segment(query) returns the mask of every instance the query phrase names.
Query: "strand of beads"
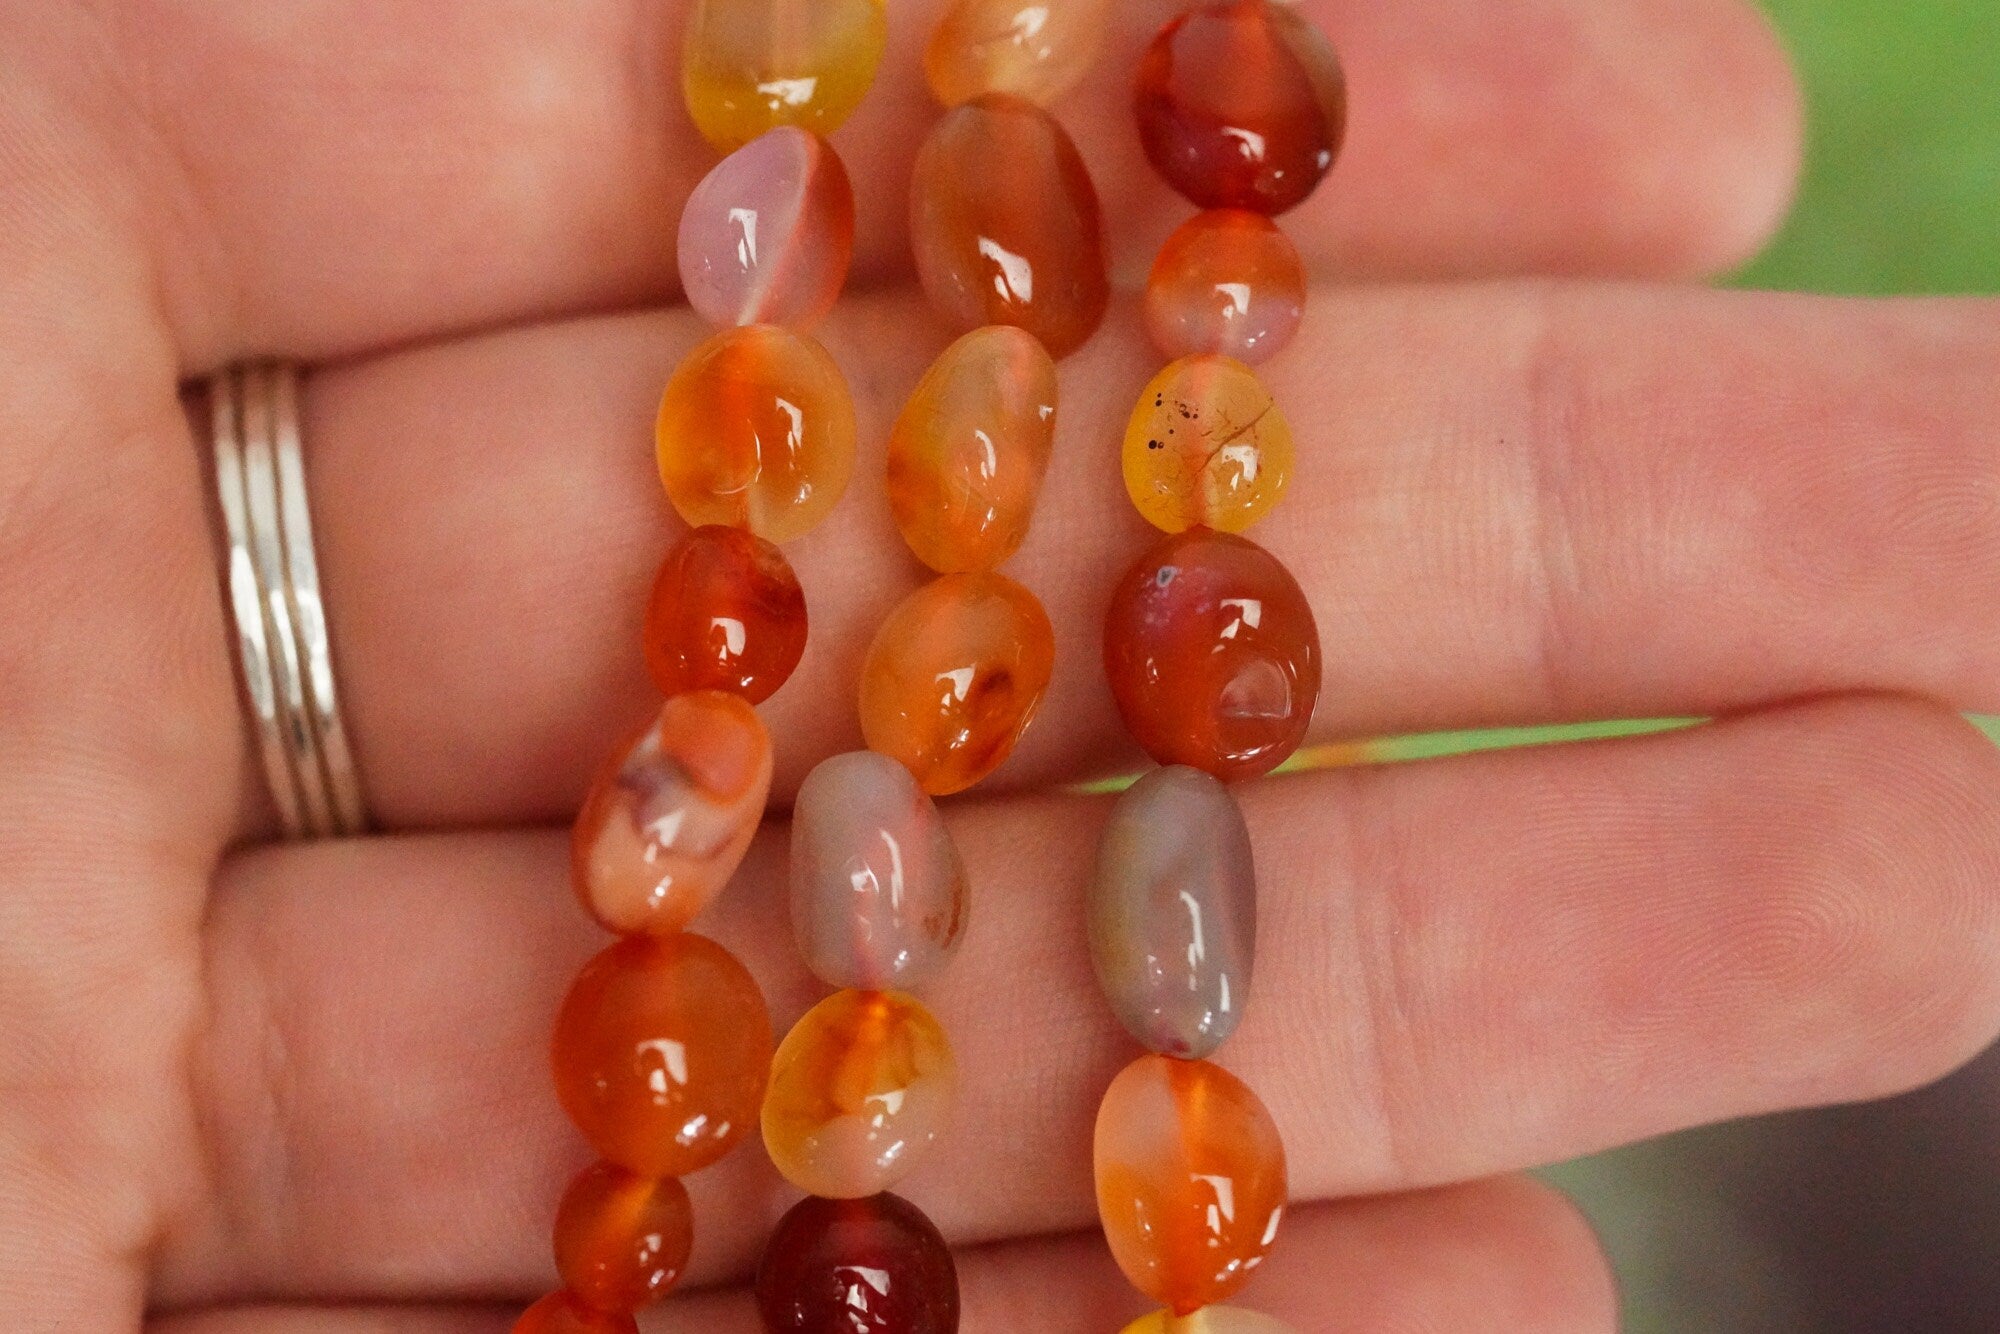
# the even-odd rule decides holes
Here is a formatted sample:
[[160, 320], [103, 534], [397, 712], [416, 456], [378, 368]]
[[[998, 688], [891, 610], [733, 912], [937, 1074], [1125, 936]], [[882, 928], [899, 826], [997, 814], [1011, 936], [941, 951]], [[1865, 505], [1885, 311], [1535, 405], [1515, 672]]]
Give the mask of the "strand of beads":
[[1334, 50], [1292, 7], [1267, 0], [1223, 0], [1198, 6], [1169, 23], [1143, 56], [1135, 100], [1146, 155], [1174, 188], [1205, 209], [1168, 239], [1148, 280], [1147, 330], [1171, 363], [1144, 389], [1123, 441], [1123, 472], [1134, 505], [1167, 535], [1117, 585], [1105, 626], [1105, 669], [1127, 728], [1160, 764], [1119, 800], [1103, 837], [1089, 908], [1091, 951], [1101, 985], [1124, 1026], [1150, 1050], [1115, 1078], [1100, 1105], [1093, 1152], [1100, 1217], [1114, 1256], [1131, 1282], [1165, 1309], [1133, 1324], [1126, 1334], [1267, 1334], [1285, 1327], [1267, 1316], [1220, 1305], [1247, 1283], [1273, 1243], [1287, 1198], [1285, 1150], [1273, 1120], [1253, 1090], [1208, 1059], [1237, 1027], [1250, 987], [1257, 916], [1250, 833], [1227, 783], [1264, 775], [1296, 750], [1312, 717], [1320, 683], [1318, 632], [1304, 594], [1282, 563], [1240, 534], [1279, 501], [1293, 466], [1293, 443], [1283, 415], [1250, 365], [1278, 352], [1298, 326], [1306, 290], [1300, 257], [1270, 218], [1305, 200], [1331, 167], [1344, 133], [1345, 87]]
[[799, 582], [775, 543], [804, 534], [833, 508], [853, 472], [856, 424], [848, 389], [832, 359], [805, 332], [830, 310], [844, 280], [853, 245], [853, 193], [837, 153], [815, 132], [836, 126], [871, 82], [886, 30], [881, 0], [697, 0], [684, 45], [684, 86], [693, 120], [726, 157], [691, 194], [681, 221], [678, 258], [690, 305], [723, 330], [686, 357], [666, 388], [657, 424], [657, 458], [667, 497], [693, 529], [666, 558], [647, 608], [643, 643], [649, 672], [667, 700], [657, 718], [618, 752], [588, 797], [573, 834], [573, 874], [582, 905], [621, 939], [588, 964], [560, 1008], [553, 1049], [557, 1089], [564, 1108], [602, 1159], [573, 1182], [557, 1212], [555, 1252], [564, 1287], [523, 1315], [515, 1334], [633, 1334], [634, 1311], [672, 1289], [692, 1248], [691, 1204], [679, 1178], [716, 1162], [747, 1134], [761, 1107], [774, 1047], [766, 1003], [746, 968], [718, 944], [686, 930], [740, 865], [763, 814], [772, 776], [772, 743], [754, 708], [790, 677], [805, 648], [808, 615]]

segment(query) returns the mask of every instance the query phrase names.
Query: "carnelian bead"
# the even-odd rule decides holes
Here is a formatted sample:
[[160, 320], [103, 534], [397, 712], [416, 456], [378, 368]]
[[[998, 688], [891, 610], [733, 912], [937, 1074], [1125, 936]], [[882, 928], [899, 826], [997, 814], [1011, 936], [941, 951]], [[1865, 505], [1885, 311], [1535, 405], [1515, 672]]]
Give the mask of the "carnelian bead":
[[1287, 1195], [1284, 1144], [1267, 1110], [1249, 1087], [1212, 1063], [1146, 1055], [1130, 1064], [1107, 1088], [1096, 1121], [1093, 1153], [1099, 1213], [1113, 1256], [1130, 1281], [1144, 1293], [1181, 1316], [1233, 1295], [1245, 1285], [1275, 1239]]
[[662, 480], [670, 500], [689, 525], [726, 524], [745, 527], [774, 543], [800, 537], [825, 518], [844, 492], [853, 472], [856, 443], [855, 415], [847, 385], [834, 361], [817, 342], [774, 325], [751, 325], [723, 331], [693, 351], [674, 374], [664, 394], [657, 424], [657, 454]]
[[964, 335], [941, 355], [914, 389], [895, 426], [889, 445], [887, 483], [893, 515], [908, 545], [922, 562], [943, 573], [991, 569], [1012, 555], [1026, 537], [1050, 459], [1056, 415], [1057, 383], [1055, 365], [1039, 341], [1019, 328], [993, 324]]
[[911, 187], [911, 245], [918, 272], [932, 305], [949, 321], [967, 331], [985, 324], [1012, 324], [1032, 332], [1058, 359], [1083, 344], [1099, 326], [1109, 301], [1109, 285], [1098, 198], [1087, 169], [1065, 129], [1047, 111], [1019, 98], [993, 93], [951, 110], [933, 128], [918, 156]]
[[863, 666], [860, 693], [860, 722], [869, 747], [905, 763], [927, 793], [940, 796], [964, 790], [987, 776], [1007, 758], [1034, 715], [1053, 672], [1054, 635], [1047, 615], [1034, 595], [1003, 575], [986, 573], [946, 575], [918, 590], [897, 607], [880, 626]]
[[887, 39], [886, 0], [694, 0], [683, 45], [682, 86], [689, 113], [706, 140], [725, 153], [780, 125], [795, 125], [825, 136], [844, 121], [870, 89]]
[[1133, 1322], [1120, 1334], [1297, 1334], [1293, 1327], [1275, 1318], [1258, 1312], [1223, 1306], [1208, 1306], [1184, 1316], [1177, 1316], [1170, 1312], [1157, 1312]]
[[559, 1207], [555, 1227], [555, 1255], [558, 1271], [570, 1291], [596, 1310], [632, 1312], [668, 1294], [685, 1270], [693, 1242], [693, 1218], [688, 1192], [676, 1178], [646, 1179], [610, 1163], [597, 1163], [580, 1174], [569, 1187]]
[[779, 1223], [766, 1248], [754, 1287], [764, 1329], [785, 1334], [957, 1334], [961, 1304], [955, 1266], [944, 1237], [921, 1211], [896, 1195], [885, 1194], [858, 1200], [805, 1199], [793, 1207]]
[[701, 936], [682, 934], [661, 938], [629, 936], [600, 953], [586, 966], [561, 1006], [556, 1025], [553, 1058], [558, 1097], [573, 1122], [602, 1157], [643, 1176], [683, 1176], [709, 1165], [727, 1153], [755, 1124], [773, 1049], [773, 1034], [763, 998], [747, 969], [724, 948]]
[[801, 1019], [777, 1050], [762, 1110], [762, 1132], [769, 1156], [782, 1173], [803, 1191], [826, 1198], [857, 1199], [881, 1192], [903, 1177], [946, 1127], [956, 1087], [956, 1063], [942, 1026], [917, 1000], [902, 993], [846, 990], [828, 997]]
[[1289, 572], [1269, 552], [1238, 536], [1198, 529], [1166, 539], [1131, 568], [1113, 594], [1105, 630], [1105, 663], [1112, 690], [1129, 732], [1161, 764], [1187, 764], [1227, 781], [1256, 777], [1277, 766], [1299, 746], [1310, 723], [1321, 681], [1317, 628], [1307, 599]]
[[689, 533], [665, 560], [650, 597], [644, 629], [644, 652], [654, 683], [668, 697], [697, 689], [735, 692], [753, 704], [767, 699], [792, 675], [803, 653], [808, 635], [807, 606], [797, 576], [778, 547], [742, 529], [712, 524]]
[[1261, 214], [1238, 209], [1214, 209], [1195, 215], [1168, 237], [1151, 270], [1144, 300], [1148, 333], [1161, 352], [1172, 359], [1196, 353], [1220, 353], [1254, 364], [1273, 356], [1291, 340], [1301, 320], [1306, 296], [1306, 274], [1299, 253], [1282, 228]]
[[1184, 196], [1203, 208], [1243, 208], [1276, 215], [1304, 202], [1331, 168], [1346, 132], [1346, 87], [1338, 58], [1326, 38], [1290, 5], [1263, 0], [1222, 0], [1192, 9], [1167, 24], [1140, 62], [1136, 106], [1143, 146], [1154, 167]]
[[1106, 28], [1110, 0], [955, 0], [934, 29], [925, 54], [925, 74], [936, 97], [949, 107], [988, 93], [1008, 93], [1046, 107], [1081, 80], [1097, 56]]
[[1230, 357], [1202, 354], [1181, 359], [1164, 368], [1145, 389], [1129, 421], [1123, 447], [1123, 475], [1132, 501], [1149, 523], [1171, 534], [1199, 526], [1239, 533], [1264, 517], [1281, 497], [1293, 467], [1294, 445], [1289, 425], [1262, 381], [1246, 366]]
[[512, 1334], [637, 1334], [637, 1323], [629, 1312], [614, 1313], [595, 1310], [570, 1293], [559, 1292], [542, 1299], [522, 1315], [513, 1327]]
[[838, 154], [822, 138], [797, 128], [781, 127], [755, 139], [717, 164], [691, 194], [682, 212], [677, 247], [680, 277], [690, 305], [710, 323], [723, 327], [755, 323], [779, 324], [802, 330], [817, 324], [835, 304], [847, 273], [853, 248], [854, 200], [850, 179]]

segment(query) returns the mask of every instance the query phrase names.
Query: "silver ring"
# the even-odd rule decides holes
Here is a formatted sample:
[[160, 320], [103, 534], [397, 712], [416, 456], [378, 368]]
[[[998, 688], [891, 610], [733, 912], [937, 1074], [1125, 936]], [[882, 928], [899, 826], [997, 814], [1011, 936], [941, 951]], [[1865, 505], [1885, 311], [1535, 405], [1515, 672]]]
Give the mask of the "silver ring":
[[342, 836], [363, 832], [368, 823], [359, 778], [338, 705], [330, 641], [320, 588], [305, 486], [299, 419], [299, 372], [287, 363], [230, 368], [212, 379], [209, 386], [218, 499], [224, 527], [229, 601], [244, 682], [269, 787], [285, 834], [292, 838]]

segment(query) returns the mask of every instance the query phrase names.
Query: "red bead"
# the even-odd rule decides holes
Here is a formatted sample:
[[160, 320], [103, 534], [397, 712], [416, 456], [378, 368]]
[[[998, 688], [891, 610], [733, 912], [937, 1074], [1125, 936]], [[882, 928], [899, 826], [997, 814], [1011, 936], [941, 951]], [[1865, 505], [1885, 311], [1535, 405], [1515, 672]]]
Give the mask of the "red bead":
[[846, 1202], [807, 1197], [782, 1219], [768, 1244], [756, 1282], [757, 1303], [767, 1332], [788, 1334], [956, 1334], [961, 1308], [955, 1266], [943, 1236], [919, 1209], [897, 1196], [887, 1193]]
[[1247, 208], [1275, 216], [1305, 201], [1332, 167], [1345, 134], [1346, 88], [1338, 58], [1326, 39], [1290, 5], [1261, 0], [1221, 0], [1181, 14], [1161, 31], [1141, 61], [1135, 103], [1143, 145], [1151, 162], [1175, 189], [1202, 208]]
[[777, 546], [743, 529], [712, 524], [692, 530], [666, 558], [648, 604], [644, 635], [645, 657], [656, 685], [668, 698], [688, 691], [723, 690], [741, 695], [753, 703], [761, 703], [785, 683], [800, 661], [809, 633], [804, 593], [794, 572]]
[[570, 1186], [559, 1207], [555, 1227], [555, 1255], [558, 1271], [569, 1290], [598, 1311], [632, 1312], [668, 1294], [685, 1270], [693, 1240], [692, 1208], [687, 1191], [677, 1178], [648, 1179], [609, 1163], [599, 1163], [583, 1171]]
[[1106, 669], [1127, 729], [1158, 762], [1198, 767], [1228, 782], [1255, 777], [1275, 768], [1299, 746], [1311, 721], [1321, 682], [1317, 626], [1302, 590], [1284, 566], [1262, 548], [1238, 536], [1196, 528], [1160, 543], [1128, 572], [1113, 595], [1105, 632]]
[[513, 1327], [513, 1334], [637, 1334], [638, 1326], [630, 1313], [605, 1313], [593, 1309], [566, 1291], [547, 1296], [523, 1314]]

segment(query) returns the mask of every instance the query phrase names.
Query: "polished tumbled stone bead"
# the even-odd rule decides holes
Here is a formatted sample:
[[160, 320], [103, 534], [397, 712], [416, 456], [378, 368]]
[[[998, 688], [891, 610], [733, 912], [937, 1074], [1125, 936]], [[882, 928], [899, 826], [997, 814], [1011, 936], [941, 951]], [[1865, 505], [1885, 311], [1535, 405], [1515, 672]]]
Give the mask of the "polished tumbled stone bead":
[[793, 127], [779, 127], [759, 137], [719, 162], [693, 192], [682, 212], [678, 238], [679, 270], [687, 300], [707, 321], [722, 327], [767, 322], [806, 331], [819, 322], [835, 304], [847, 274], [854, 240], [854, 199], [848, 175], [837, 153], [820, 137]]
[[775, 127], [789, 124], [827, 135], [844, 122], [872, 86], [888, 34], [884, 0], [694, 0], [682, 49], [682, 88], [689, 113], [704, 136], [719, 150], [729, 152]]
[[925, 72], [935, 96], [949, 106], [989, 93], [1007, 93], [1046, 107], [1084, 78], [1102, 46], [1111, 0], [954, 0], [935, 27], [925, 53]]

